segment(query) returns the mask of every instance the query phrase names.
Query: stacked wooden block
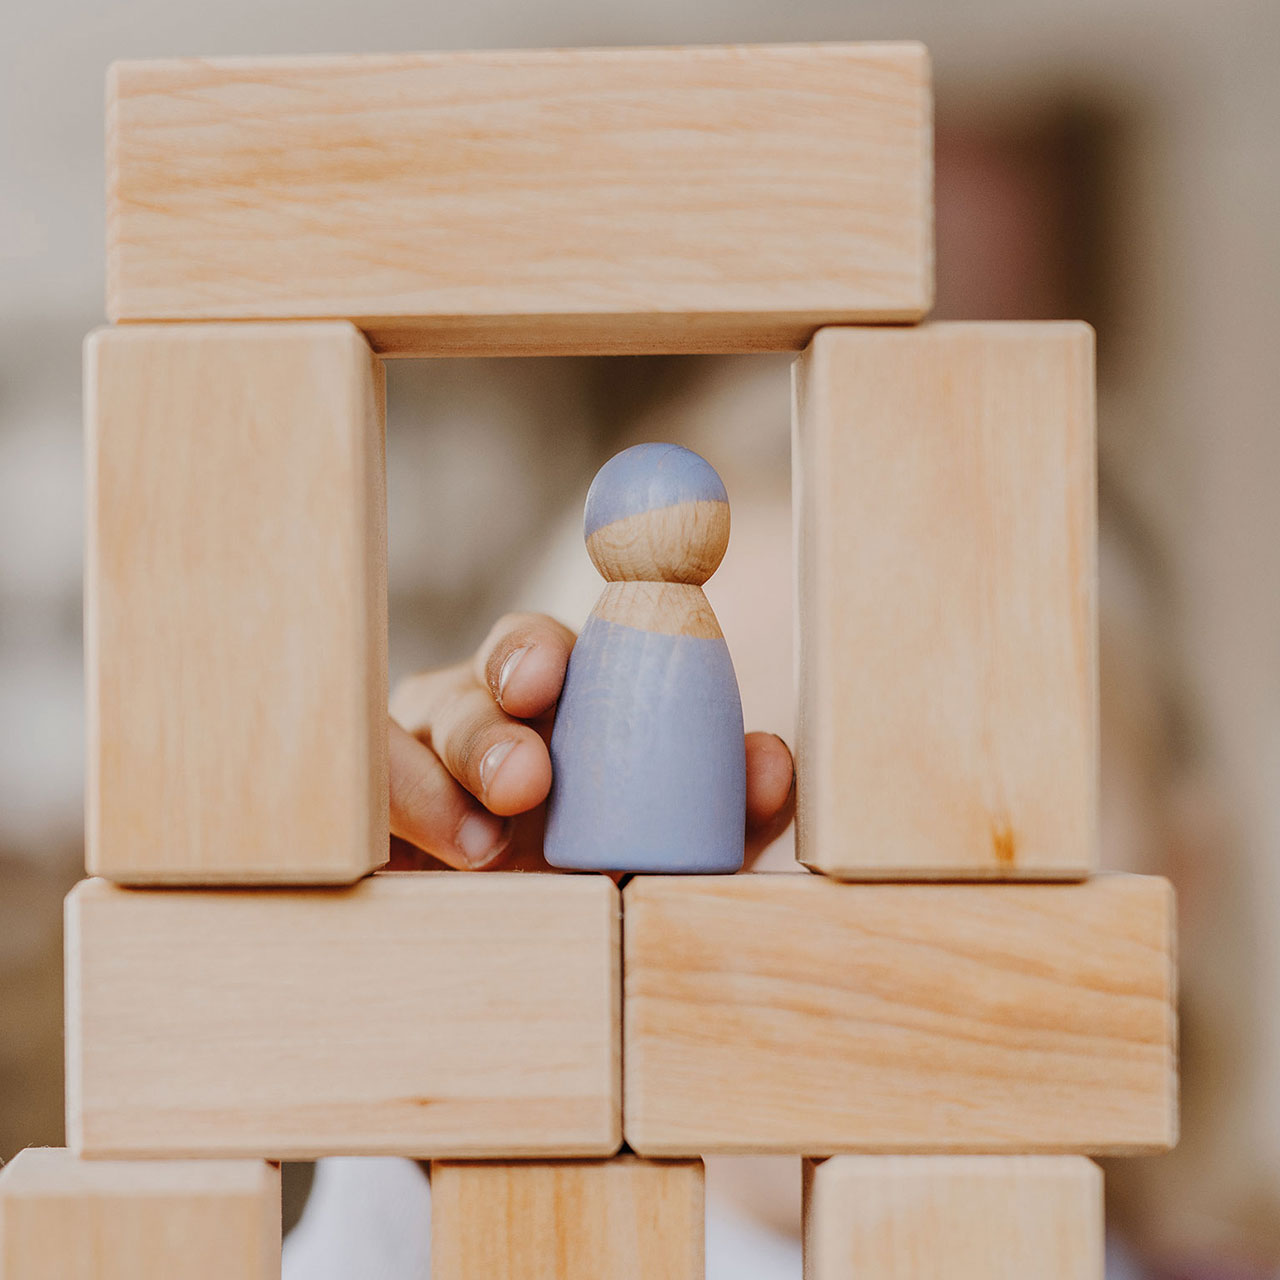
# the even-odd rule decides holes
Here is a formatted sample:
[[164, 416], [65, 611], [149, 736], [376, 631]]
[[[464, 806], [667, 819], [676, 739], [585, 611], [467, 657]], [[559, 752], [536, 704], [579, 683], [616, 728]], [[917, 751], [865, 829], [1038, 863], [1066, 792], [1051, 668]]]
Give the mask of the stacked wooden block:
[[[67, 901], [68, 1152], [25, 1152], [0, 1175], [0, 1262], [5, 1280], [277, 1275], [279, 1159], [394, 1153], [433, 1161], [434, 1279], [699, 1277], [702, 1266], [702, 1155], [729, 1151], [804, 1156], [809, 1277], [1101, 1277], [1101, 1178], [1087, 1155], [1164, 1150], [1176, 1129], [1171, 900], [1163, 881], [1094, 874], [1097, 758], [1093, 371], [1091, 333], [1075, 323], [862, 327], [921, 320], [932, 298], [930, 98], [926, 55], [911, 44], [137, 63], [113, 70], [109, 112], [109, 327], [89, 340], [86, 377], [90, 475], [88, 880]], [[812, 873], [714, 878], [569, 876], [374, 874], [387, 845], [384, 401], [380, 355], [700, 352], [796, 348], [795, 465], [800, 633], [799, 854]]]

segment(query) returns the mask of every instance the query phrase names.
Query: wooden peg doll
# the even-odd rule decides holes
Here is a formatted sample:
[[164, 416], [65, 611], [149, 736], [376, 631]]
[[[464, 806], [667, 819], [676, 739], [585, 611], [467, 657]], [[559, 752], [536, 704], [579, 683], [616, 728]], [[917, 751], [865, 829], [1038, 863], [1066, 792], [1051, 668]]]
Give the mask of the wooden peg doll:
[[643, 444], [619, 453], [598, 472], [587, 496], [584, 525], [587, 551], [607, 583], [572, 650], [550, 742], [553, 778], [545, 840], [547, 862], [559, 868], [672, 873], [727, 873], [741, 869], [744, 854], [745, 758], [741, 702], [728, 648], [702, 587], [722, 560], [729, 539], [729, 509], [724, 486], [714, 469], [695, 452], [670, 444]]

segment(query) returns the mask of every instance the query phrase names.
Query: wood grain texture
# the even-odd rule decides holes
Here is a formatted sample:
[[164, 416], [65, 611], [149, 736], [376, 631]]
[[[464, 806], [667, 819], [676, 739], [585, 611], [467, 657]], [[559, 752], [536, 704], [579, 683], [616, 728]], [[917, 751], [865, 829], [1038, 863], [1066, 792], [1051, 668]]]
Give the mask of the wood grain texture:
[[721, 501], [688, 501], [619, 518], [598, 528], [586, 537], [587, 552], [600, 575], [610, 582], [659, 581], [700, 586], [706, 582], [723, 560], [730, 536], [730, 515], [727, 502]]
[[347, 318], [386, 355], [602, 354], [800, 348], [822, 323], [918, 320], [932, 302], [932, 113], [928, 57], [921, 46], [907, 43], [446, 53], [308, 58], [196, 59], [117, 63], [108, 77], [108, 314], [115, 320]]
[[1167, 1149], [1177, 1136], [1172, 895], [1166, 882], [1144, 876], [1104, 876], [1073, 885], [853, 885], [804, 874], [750, 874], [721, 878], [636, 877], [625, 888], [625, 1137], [630, 1148], [649, 1157], [725, 1153], [827, 1154], [883, 1152], [1129, 1153]]
[[704, 1273], [704, 1182], [702, 1161], [648, 1161], [624, 1155], [611, 1160], [543, 1163], [435, 1163], [432, 1167], [432, 1280], [702, 1280]]
[[91, 873], [132, 883], [349, 883], [386, 860], [388, 847], [386, 554], [383, 372], [358, 331], [346, 323], [309, 324], [152, 326], [98, 331], [86, 343], [86, 392], [89, 529], [85, 600], [88, 713], [87, 864]]
[[619, 1147], [619, 909], [617, 889], [604, 878], [419, 872], [377, 874], [348, 889], [190, 891], [125, 889], [100, 881], [84, 881], [67, 899], [68, 1143], [86, 1156], [240, 1156], [309, 1159], [329, 1154], [480, 1157], [608, 1155]]
[[1104, 1280], [1103, 1177], [1097, 1166], [1080, 1157], [1010, 1156], [847, 1156], [805, 1165], [805, 1280], [848, 1280], [853, 1276], [878, 1280]]
[[1082, 878], [1095, 867], [1097, 852], [1097, 660], [1095, 428], [1092, 330], [1077, 323], [936, 324], [909, 331], [821, 330], [796, 366], [795, 456], [799, 687], [797, 850], [801, 862], [822, 873], [848, 879]]
[[608, 583], [593, 608], [593, 615], [603, 620], [647, 632], [673, 636], [686, 636], [705, 639], [723, 639], [723, 633], [708, 599], [700, 587], [681, 583], [636, 581]]
[[281, 1201], [279, 1168], [257, 1161], [214, 1161], [82, 1162], [65, 1149], [43, 1148], [22, 1151], [0, 1171], [0, 1275], [6, 1280], [244, 1280], [279, 1280], [281, 1263]]

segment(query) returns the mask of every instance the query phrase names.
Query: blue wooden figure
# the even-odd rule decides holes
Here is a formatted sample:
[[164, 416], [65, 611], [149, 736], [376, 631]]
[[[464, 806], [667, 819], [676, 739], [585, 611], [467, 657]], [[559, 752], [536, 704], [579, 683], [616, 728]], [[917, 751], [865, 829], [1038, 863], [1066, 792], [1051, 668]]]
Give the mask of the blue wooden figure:
[[743, 865], [746, 779], [741, 701], [727, 644], [701, 586], [721, 562], [730, 536], [726, 489], [714, 469], [696, 453], [671, 444], [643, 444], [620, 452], [598, 472], [587, 496], [584, 524], [587, 552], [607, 583], [572, 651], [550, 741], [553, 777], [545, 839], [546, 861], [558, 868], [671, 873], [731, 873]]

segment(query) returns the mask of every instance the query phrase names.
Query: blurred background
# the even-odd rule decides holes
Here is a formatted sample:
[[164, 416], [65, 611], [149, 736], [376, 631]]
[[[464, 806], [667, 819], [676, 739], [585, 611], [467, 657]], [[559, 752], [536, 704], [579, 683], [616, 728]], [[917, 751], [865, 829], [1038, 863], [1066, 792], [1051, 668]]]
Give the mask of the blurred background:
[[[536, 46], [921, 38], [934, 54], [937, 103], [938, 318], [1086, 318], [1098, 328], [1102, 536], [1104, 856], [1109, 864], [1171, 874], [1180, 888], [1184, 957], [1185, 1141], [1174, 1155], [1110, 1170], [1111, 1221], [1149, 1277], [1241, 1277], [1280, 1274], [1280, 628], [1277, 570], [1280, 371], [1280, 7], [1271, 0], [1040, 0], [984, 5], [932, 0], [542, 0], [473, 0], [468, 6], [429, 0], [221, 0], [216, 4], [50, 0], [7, 7], [0, 42], [0, 1155], [62, 1138], [60, 899], [82, 872], [80, 340], [103, 316], [102, 88], [106, 63], [118, 57]], [[615, 448], [645, 435], [699, 446], [722, 471], [735, 502], [735, 539], [719, 609], [748, 691], [748, 726], [788, 731], [790, 670], [785, 652], [750, 653], [751, 614], [728, 599], [735, 565], [777, 564], [778, 598], [752, 608], [786, 615], [787, 358], [409, 362], [389, 365], [392, 677], [465, 655], [513, 602], [556, 608], [576, 626], [595, 592], [589, 569], [571, 591], [549, 585], [556, 550], [575, 543], [579, 502], [594, 470]], [[739, 521], [738, 494], [767, 515]]]

